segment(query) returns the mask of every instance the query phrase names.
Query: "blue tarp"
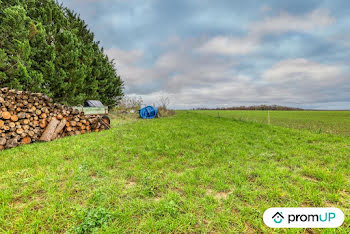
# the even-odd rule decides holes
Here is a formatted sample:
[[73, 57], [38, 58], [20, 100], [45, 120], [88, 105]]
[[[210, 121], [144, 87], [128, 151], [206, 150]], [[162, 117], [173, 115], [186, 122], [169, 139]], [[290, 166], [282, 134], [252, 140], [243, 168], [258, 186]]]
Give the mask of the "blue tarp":
[[156, 117], [157, 115], [157, 108], [150, 106], [146, 106], [148, 107], [145, 107], [139, 110], [140, 117], [144, 119], [152, 119]]

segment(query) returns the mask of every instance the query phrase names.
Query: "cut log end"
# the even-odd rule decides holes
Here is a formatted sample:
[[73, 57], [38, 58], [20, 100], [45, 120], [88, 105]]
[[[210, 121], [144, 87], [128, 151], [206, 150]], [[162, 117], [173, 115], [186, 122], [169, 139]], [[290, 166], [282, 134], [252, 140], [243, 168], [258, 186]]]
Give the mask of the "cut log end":
[[21, 142], [23, 144], [30, 144], [31, 142], [31, 138], [30, 137], [26, 137], [22, 139]]

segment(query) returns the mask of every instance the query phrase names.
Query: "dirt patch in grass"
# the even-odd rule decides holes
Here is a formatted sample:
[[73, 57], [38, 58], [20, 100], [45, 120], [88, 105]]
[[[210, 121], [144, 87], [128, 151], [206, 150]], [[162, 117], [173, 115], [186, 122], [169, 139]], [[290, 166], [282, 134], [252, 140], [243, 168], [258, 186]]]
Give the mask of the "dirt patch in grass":
[[206, 194], [210, 196], [212, 196], [217, 200], [226, 200], [231, 193], [232, 192], [226, 192], [222, 191], [218, 192], [211, 189], [207, 189]]
[[[41, 192], [40, 190], [37, 196], [31, 196], [30, 196], [26, 198], [21, 197], [17, 197], [12, 200], [10, 204], [14, 209], [21, 210], [25, 208], [31, 207], [31, 210], [38, 210], [44, 207], [44, 202], [46, 198]], [[35, 195], [37, 193], [33, 194]]]
[[89, 174], [90, 178], [95, 179], [97, 178], [97, 173], [98, 172], [94, 171]]
[[136, 186], [136, 182], [132, 181], [127, 181], [125, 185], [126, 185], [127, 188], [132, 188]]
[[345, 207], [349, 209], [350, 209], [350, 202], [349, 204], [350, 198], [350, 193], [346, 191], [341, 191], [339, 192], [341, 196], [341, 204]]
[[303, 174], [302, 177], [303, 178], [307, 180], [312, 182], [317, 183], [320, 181], [314, 177], [307, 175]]
[[262, 233], [262, 232], [257, 230], [250, 225], [249, 223], [245, 223], [245, 225], [244, 223], [245, 227], [244, 233], [254, 234], [253, 233], [255, 234], [256, 233]]
[[325, 207], [337, 207], [337, 205], [338, 207], [337, 202], [334, 202], [327, 200], [325, 201], [324, 201], [322, 206]]
[[174, 191], [180, 195], [180, 196], [184, 196], [185, 194], [185, 193], [181, 188], [175, 187], [177, 188], [171, 189]]
[[21, 209], [27, 206], [26, 202], [24, 201], [23, 200], [21, 197], [16, 197], [18, 198], [14, 198], [11, 203], [11, 206], [15, 208], [16, 209]]

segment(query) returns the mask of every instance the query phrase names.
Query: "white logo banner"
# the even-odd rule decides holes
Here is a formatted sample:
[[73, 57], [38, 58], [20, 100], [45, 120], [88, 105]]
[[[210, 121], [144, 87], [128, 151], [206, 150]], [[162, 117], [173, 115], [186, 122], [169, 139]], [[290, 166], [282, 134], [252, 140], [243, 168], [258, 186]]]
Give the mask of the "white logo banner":
[[264, 213], [263, 217], [264, 223], [268, 226], [272, 228], [336, 228], [342, 225], [344, 221], [344, 213], [340, 209], [336, 208], [268, 208]]

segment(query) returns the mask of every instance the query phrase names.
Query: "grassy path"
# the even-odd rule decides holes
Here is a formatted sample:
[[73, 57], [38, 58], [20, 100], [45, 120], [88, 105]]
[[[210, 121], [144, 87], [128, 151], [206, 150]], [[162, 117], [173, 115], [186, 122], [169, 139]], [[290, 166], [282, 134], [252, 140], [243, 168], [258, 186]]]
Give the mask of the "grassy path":
[[[255, 123], [251, 123], [187, 112], [180, 112], [176, 116], [162, 119], [119, 125], [110, 131], [67, 138], [45, 144], [35, 144], [0, 152], [0, 232], [56, 232], [61, 231], [82, 232], [86, 231], [109, 232], [127, 231], [162, 232], [248, 232], [253, 233], [258, 231], [279, 232], [285, 231], [268, 229], [262, 222], [262, 214], [266, 208], [280, 206], [334, 206], [342, 209], [346, 216], [346, 221], [342, 228], [328, 231], [350, 233], [350, 138], [320, 134]], [[290, 232], [307, 232], [301, 229], [294, 229]]]

